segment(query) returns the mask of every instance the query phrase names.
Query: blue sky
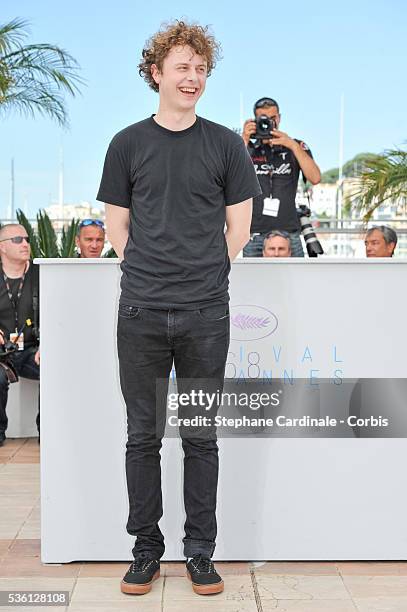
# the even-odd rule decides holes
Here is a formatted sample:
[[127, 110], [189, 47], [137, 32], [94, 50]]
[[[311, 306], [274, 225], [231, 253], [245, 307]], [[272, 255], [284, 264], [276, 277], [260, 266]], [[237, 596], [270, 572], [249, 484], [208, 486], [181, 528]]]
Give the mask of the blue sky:
[[123, 0], [108, 1], [84, 0], [57, 4], [48, 0], [3, 0], [0, 23], [19, 16], [31, 21], [31, 32], [28, 41], [55, 43], [69, 51], [78, 60], [87, 83], [81, 96], [68, 100], [70, 130], [64, 132], [50, 119], [27, 119], [15, 114], [0, 117], [0, 218], [5, 216], [9, 200], [11, 157], [15, 158], [16, 206], [23, 208], [25, 201], [31, 216], [58, 197], [58, 149], [63, 143], [65, 166], [65, 203], [87, 200], [94, 204], [106, 148], [112, 136], [125, 126], [144, 118], [157, 110], [158, 97], [138, 75], [137, 66], [145, 40], [165, 21], [183, 17], [211, 26], [223, 49], [223, 58], [208, 82], [206, 91], [197, 108], [198, 114], [230, 127], [238, 127], [240, 122], [240, 97], [242, 93], [245, 119], [250, 117], [253, 101], [267, 94], [279, 100], [282, 116], [281, 129], [291, 136], [305, 139], [323, 171], [338, 164], [340, 94], [345, 96], [344, 160], [362, 151], [378, 152], [407, 141], [407, 113], [406, 44], [407, 3], [403, 0], [363, 0], [334, 3], [319, 0], [261, 3], [224, 0], [207, 0], [203, 3]]

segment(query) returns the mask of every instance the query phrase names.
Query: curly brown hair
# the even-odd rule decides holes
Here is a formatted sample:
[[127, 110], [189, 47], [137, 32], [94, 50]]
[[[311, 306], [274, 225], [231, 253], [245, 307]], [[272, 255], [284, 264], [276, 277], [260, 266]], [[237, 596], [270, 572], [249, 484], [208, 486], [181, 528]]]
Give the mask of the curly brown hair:
[[141, 53], [143, 58], [139, 64], [139, 73], [153, 90], [157, 92], [160, 91], [158, 85], [154, 80], [151, 73], [151, 67], [154, 63], [160, 72], [162, 71], [163, 61], [170, 51], [175, 46], [190, 46], [196, 53], [206, 59], [207, 63], [207, 75], [210, 75], [220, 57], [221, 47], [212, 34], [209, 33], [209, 27], [196, 24], [189, 24], [183, 21], [176, 20], [175, 22], [163, 24], [160, 30], [156, 33], [146, 42], [146, 46]]

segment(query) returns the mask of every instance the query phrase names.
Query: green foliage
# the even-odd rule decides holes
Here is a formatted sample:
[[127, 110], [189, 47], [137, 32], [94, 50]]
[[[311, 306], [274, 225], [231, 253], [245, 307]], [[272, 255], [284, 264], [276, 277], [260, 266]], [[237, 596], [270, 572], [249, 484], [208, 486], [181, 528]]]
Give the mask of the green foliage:
[[[25, 228], [30, 239], [31, 251], [32, 258], [71, 258], [76, 257], [75, 240], [80, 220], [78, 219], [72, 219], [69, 225], [63, 227], [60, 243], [58, 241], [56, 233], [51, 221], [45, 210], [37, 212], [37, 230], [34, 229], [21, 209], [16, 210], [17, 221]], [[117, 258], [117, 255], [112, 247], [102, 256], [106, 258]]]
[[343, 218], [350, 218], [352, 215], [352, 201], [351, 199], [348, 195], [344, 200], [344, 201], [342, 205], [342, 214]]
[[118, 257], [116, 253], [113, 248], [112, 246], [103, 256], [105, 258], [116, 258]]
[[339, 171], [338, 168], [333, 168], [321, 173], [321, 183], [328, 183], [333, 184], [337, 182], [338, 180]]
[[52, 225], [52, 223], [48, 215], [45, 211], [40, 211], [37, 215], [37, 231], [39, 240], [40, 250], [42, 257], [55, 258], [60, 256], [56, 233]]
[[[343, 169], [343, 178], [351, 178], [359, 176], [362, 171], [368, 166], [371, 161], [381, 156], [371, 153], [360, 153], [355, 156], [344, 164]], [[324, 183], [335, 183], [338, 181], [339, 173], [339, 168], [333, 168], [322, 173], [321, 182]]]
[[74, 96], [80, 91], [78, 85], [83, 85], [84, 81], [78, 76], [79, 65], [73, 57], [64, 50], [54, 45], [46, 44], [35, 44], [23, 45], [22, 41], [26, 38], [28, 22], [17, 18], [0, 26], [0, 116], [12, 110], [16, 110], [24, 114], [33, 115], [37, 112], [43, 115], [47, 115], [63, 126], [68, 126], [68, 118], [63, 94]]
[[75, 239], [78, 226], [80, 221], [77, 219], [72, 219], [68, 227], [63, 227], [61, 241], [59, 246], [56, 234], [51, 221], [46, 211], [40, 211], [37, 215], [37, 230], [36, 232], [22, 211], [19, 208], [16, 213], [18, 222], [25, 228], [30, 239], [32, 258], [46, 258], [75, 257]]
[[360, 175], [358, 182], [358, 186], [353, 195], [353, 201], [358, 211], [364, 215], [364, 220], [369, 220], [376, 208], [388, 201], [396, 203], [401, 200], [407, 198], [407, 151], [400, 149], [392, 149], [385, 152], [381, 155], [371, 159], [364, 170]]
[[63, 226], [62, 232], [60, 256], [65, 258], [72, 257], [76, 257], [75, 248], [75, 240], [79, 224], [79, 220], [72, 219], [70, 224], [67, 229]]
[[[63, 227], [62, 232], [61, 239], [59, 244], [56, 233], [53, 227], [52, 222], [45, 210], [41, 211], [37, 214], [37, 228], [36, 232], [20, 208], [16, 212], [18, 222], [25, 228], [30, 239], [32, 258], [71, 258], [76, 257], [75, 244], [75, 240], [80, 220], [78, 219], [72, 219], [69, 225]], [[106, 258], [118, 258], [112, 247], [102, 256]]]
[[31, 250], [31, 254], [33, 258], [37, 258], [42, 256], [37, 236], [32, 226], [21, 209], [18, 209], [16, 212], [18, 223], [22, 225], [25, 229], [30, 239]]

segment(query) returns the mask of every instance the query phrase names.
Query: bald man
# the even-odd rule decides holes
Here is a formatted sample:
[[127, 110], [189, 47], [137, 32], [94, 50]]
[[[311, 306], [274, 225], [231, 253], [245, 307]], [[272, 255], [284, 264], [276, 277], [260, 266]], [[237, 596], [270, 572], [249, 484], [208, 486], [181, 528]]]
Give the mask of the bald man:
[[[10, 340], [14, 343], [20, 331], [23, 330], [18, 339], [18, 350], [7, 357], [17, 374], [22, 377], [30, 379], [39, 380], [40, 372], [39, 368], [40, 354], [36, 326], [25, 324], [28, 318], [35, 324], [38, 320], [38, 307], [35, 307], [34, 302], [38, 303], [38, 268], [32, 264], [30, 259], [31, 253], [28, 234], [23, 226], [16, 224], [10, 224], [0, 228], [0, 346]], [[4, 360], [0, 359], [0, 446], [4, 445], [8, 421], [6, 410], [10, 380], [6, 369], [1, 364]], [[39, 411], [37, 417], [37, 427], [39, 433]]]

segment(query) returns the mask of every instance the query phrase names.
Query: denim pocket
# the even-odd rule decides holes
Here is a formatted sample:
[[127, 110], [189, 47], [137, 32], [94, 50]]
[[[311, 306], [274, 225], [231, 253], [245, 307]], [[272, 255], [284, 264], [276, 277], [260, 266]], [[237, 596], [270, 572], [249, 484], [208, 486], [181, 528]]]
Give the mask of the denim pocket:
[[123, 304], [119, 304], [118, 315], [119, 317], [127, 319], [133, 319], [137, 318], [140, 314], [142, 309], [139, 307], [132, 306]]
[[198, 310], [199, 317], [203, 320], [212, 322], [227, 319], [229, 316], [229, 308], [228, 304], [222, 304], [218, 305], [207, 306]]

